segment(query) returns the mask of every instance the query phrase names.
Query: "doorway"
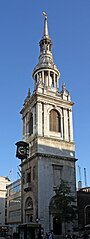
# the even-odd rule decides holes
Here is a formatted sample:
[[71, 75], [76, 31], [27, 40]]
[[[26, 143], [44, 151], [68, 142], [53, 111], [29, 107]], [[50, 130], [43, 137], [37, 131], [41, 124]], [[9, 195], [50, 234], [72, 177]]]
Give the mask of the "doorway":
[[62, 233], [62, 224], [59, 217], [54, 217], [53, 220], [53, 231], [54, 235], [61, 235]]

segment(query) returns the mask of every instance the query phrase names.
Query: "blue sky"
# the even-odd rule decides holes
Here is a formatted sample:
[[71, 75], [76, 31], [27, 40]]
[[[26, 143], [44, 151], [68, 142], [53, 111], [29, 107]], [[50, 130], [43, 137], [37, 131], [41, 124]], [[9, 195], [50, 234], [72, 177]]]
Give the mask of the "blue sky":
[[[16, 148], [15, 143], [22, 139], [22, 122], [20, 112], [29, 87], [33, 92], [33, 85], [32, 72], [38, 61], [39, 51], [39, 42], [43, 34], [43, 17], [42, 12], [46, 11], [48, 15], [49, 34], [53, 43], [53, 51], [54, 61], [61, 73], [60, 82], [60, 89], [63, 80], [67, 87], [75, 104], [73, 108], [74, 136], [76, 147], [76, 157], [78, 161], [76, 165], [77, 177], [77, 181], [79, 180], [78, 165], [81, 167], [81, 177], [83, 182], [83, 186], [85, 185], [84, 174], [84, 168], [86, 168], [87, 181], [87, 185], [90, 186], [90, 179], [89, 175], [90, 167], [90, 93], [90, 0], [48, 0], [0, 0], [0, 137], [0, 175], [5, 176], [9, 176], [11, 180], [17, 180], [17, 167], [20, 162], [15, 155]], [[12, 170], [12, 174], [10, 175], [10, 170]]]

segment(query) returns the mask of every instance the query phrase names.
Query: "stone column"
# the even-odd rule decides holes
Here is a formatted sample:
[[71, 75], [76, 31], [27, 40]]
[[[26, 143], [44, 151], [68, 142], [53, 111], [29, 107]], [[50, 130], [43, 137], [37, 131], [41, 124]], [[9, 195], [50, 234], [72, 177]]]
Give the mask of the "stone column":
[[48, 80], [48, 86], [50, 87], [51, 86], [50, 79], [50, 71], [48, 71], [48, 78], [49, 82]]
[[42, 82], [45, 83], [44, 80], [44, 71], [42, 71]]
[[55, 72], [53, 73], [54, 75], [53, 74], [54, 79], [54, 87], [56, 88], [55, 76]]
[[45, 78], [45, 82], [46, 80], [45, 84], [48, 88], [48, 83], [49, 79], [48, 78], [48, 73]]
[[37, 75], [38, 74], [34, 75], [34, 91], [36, 89], [37, 79]]

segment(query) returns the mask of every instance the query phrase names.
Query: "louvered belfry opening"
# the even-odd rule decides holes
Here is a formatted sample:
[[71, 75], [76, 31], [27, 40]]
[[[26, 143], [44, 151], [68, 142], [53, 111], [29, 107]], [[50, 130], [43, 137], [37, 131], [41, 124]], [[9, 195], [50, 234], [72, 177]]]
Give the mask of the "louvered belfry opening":
[[31, 135], [33, 132], [33, 115], [32, 112], [30, 116], [29, 127], [29, 134]]
[[60, 113], [56, 110], [51, 110], [50, 113], [50, 131], [59, 132], [61, 132], [61, 120]]

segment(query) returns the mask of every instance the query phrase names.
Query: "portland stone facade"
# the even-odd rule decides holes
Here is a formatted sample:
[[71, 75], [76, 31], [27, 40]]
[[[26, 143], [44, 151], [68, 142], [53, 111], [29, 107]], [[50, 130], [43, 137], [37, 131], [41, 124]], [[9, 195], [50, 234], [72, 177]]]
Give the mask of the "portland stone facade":
[[[52, 51], [52, 41], [49, 35], [48, 26], [47, 16], [44, 12], [44, 30], [42, 38], [39, 43], [40, 49], [40, 53], [38, 63], [34, 69], [32, 75], [34, 82], [34, 91], [32, 95], [30, 93], [30, 89], [28, 90], [28, 94], [24, 102], [23, 108], [21, 110], [23, 126], [23, 135], [22, 139], [29, 144], [29, 152], [28, 157], [21, 161], [22, 177], [22, 222], [39, 222], [43, 229], [44, 233], [52, 229], [53, 231], [54, 216], [50, 210], [50, 204], [52, 199], [55, 194], [55, 188], [60, 185], [61, 180], [68, 182], [71, 188], [72, 193], [75, 197], [76, 193], [75, 174], [75, 145], [74, 143], [73, 132], [72, 111], [73, 103], [70, 98], [70, 95], [63, 82], [61, 91], [59, 91], [59, 83], [60, 73], [57, 67], [54, 62]], [[63, 224], [62, 226], [62, 232], [63, 234]]]

